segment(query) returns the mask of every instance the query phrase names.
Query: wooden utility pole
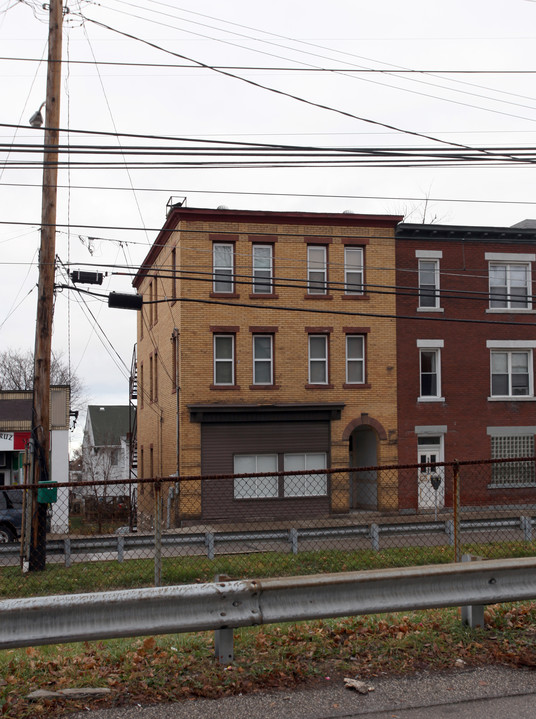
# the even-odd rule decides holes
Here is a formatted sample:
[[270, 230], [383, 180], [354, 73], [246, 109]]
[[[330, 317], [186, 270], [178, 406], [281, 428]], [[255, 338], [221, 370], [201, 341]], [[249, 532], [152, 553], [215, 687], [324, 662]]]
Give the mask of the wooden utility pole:
[[[42, 200], [42, 215], [37, 312], [35, 341], [33, 396], [33, 413], [34, 483], [49, 480], [50, 426], [50, 376], [55, 268], [55, 248], [58, 157], [60, 108], [63, 5], [61, 0], [49, 0], [49, 29], [45, 126], [44, 135], [44, 158]], [[46, 564], [46, 504], [38, 502], [38, 491], [32, 490], [32, 517], [29, 571], [39, 571], [44, 569]]]

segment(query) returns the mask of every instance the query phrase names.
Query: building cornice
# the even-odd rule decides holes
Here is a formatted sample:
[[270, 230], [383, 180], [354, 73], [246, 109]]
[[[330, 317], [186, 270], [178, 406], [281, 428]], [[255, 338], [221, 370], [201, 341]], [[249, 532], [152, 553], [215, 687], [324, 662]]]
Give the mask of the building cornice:
[[485, 226], [424, 224], [400, 223], [396, 228], [395, 236], [397, 241], [401, 240], [448, 241], [483, 242], [489, 243], [524, 244], [536, 242], [536, 228], [504, 227]]
[[[242, 223], [272, 225], [295, 225], [361, 228], [394, 228], [404, 218], [399, 215], [370, 215], [366, 214], [342, 213], [289, 212], [273, 211], [223, 209], [191, 208], [178, 205], [171, 208], [164, 224], [141, 266], [133, 280], [133, 286], [137, 289], [173, 233], [187, 228], [181, 228], [181, 222]], [[252, 230], [246, 228], [243, 232], [247, 235], [252, 234]], [[271, 231], [271, 235], [279, 233]]]

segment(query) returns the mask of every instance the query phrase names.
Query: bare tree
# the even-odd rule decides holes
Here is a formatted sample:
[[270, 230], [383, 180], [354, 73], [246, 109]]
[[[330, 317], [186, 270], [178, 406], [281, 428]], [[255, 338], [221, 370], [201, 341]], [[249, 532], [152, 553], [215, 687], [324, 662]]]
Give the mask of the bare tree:
[[77, 472], [81, 474], [83, 469], [83, 456], [82, 447], [80, 446], [75, 448], [73, 452], [69, 461], [69, 468], [70, 472]]
[[[103, 525], [107, 517], [108, 488], [107, 482], [112, 478], [115, 467], [116, 447], [106, 445], [98, 448], [86, 447], [82, 450], [82, 468], [84, 481], [88, 483], [88, 488], [85, 492], [86, 500], [91, 498], [92, 509], [95, 513], [98, 527], [98, 532], [102, 533]], [[94, 484], [97, 482], [104, 482], [104, 484]]]
[[397, 202], [388, 207], [387, 212], [390, 214], [402, 215], [406, 223], [438, 224], [446, 221], [446, 214], [441, 215], [436, 211], [432, 209], [432, 203], [435, 201], [431, 199], [431, 185], [429, 189], [423, 192], [423, 199], [408, 203]]
[[126, 478], [123, 473], [124, 451], [120, 440], [115, 439], [110, 435], [101, 438], [101, 444], [94, 446], [89, 443], [89, 434], [85, 432], [80, 454], [82, 461], [82, 481], [86, 484], [81, 488], [85, 498], [86, 516], [88, 512], [97, 522], [99, 534], [103, 531], [105, 524], [109, 531], [109, 526], [119, 521], [128, 521], [132, 524], [133, 499], [132, 492], [133, 484], [123, 485], [108, 484], [113, 480]]
[[[33, 352], [29, 350], [8, 349], [0, 352], [0, 390], [33, 390], [34, 364]], [[51, 363], [51, 385], [70, 385], [71, 391], [71, 408], [80, 409], [85, 402], [84, 392], [85, 388], [79, 377], [73, 373], [69, 374], [69, 369], [63, 358], [62, 353], [52, 352]]]

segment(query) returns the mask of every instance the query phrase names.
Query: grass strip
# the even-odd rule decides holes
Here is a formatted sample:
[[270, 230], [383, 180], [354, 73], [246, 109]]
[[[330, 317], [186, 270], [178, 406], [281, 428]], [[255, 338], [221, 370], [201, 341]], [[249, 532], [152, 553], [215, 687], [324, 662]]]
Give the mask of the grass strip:
[[[317, 574], [446, 563], [454, 561], [453, 547], [447, 546], [388, 548], [376, 552], [372, 550], [347, 551], [339, 550], [304, 551], [298, 554], [271, 552], [218, 555], [212, 560], [202, 556], [184, 556], [164, 557], [162, 561], [162, 585], [188, 584], [213, 581], [216, 574], [223, 574], [234, 579]], [[4, 567], [0, 569], [0, 598], [27, 597], [124, 589], [154, 586], [154, 562], [152, 558], [130, 559], [119, 563], [116, 559], [94, 562], [76, 562], [70, 567], [49, 562], [43, 572], [23, 574], [19, 567]], [[536, 543], [516, 542], [464, 545], [461, 551], [489, 558], [535, 556]]]
[[[201, 633], [104, 641], [0, 651], [0, 713], [13, 719], [35, 719], [39, 717], [61, 717], [64, 713], [107, 706], [113, 707], [176, 701], [200, 697], [217, 698], [251, 691], [302, 686], [342, 680], [343, 675], [369, 679], [386, 674], [400, 674], [501, 663], [536, 668], [536, 606], [532, 603], [517, 603], [487, 607], [485, 628], [474, 630], [461, 626], [458, 609], [446, 609], [275, 625], [235, 630], [235, 664], [223, 667], [213, 658], [213, 633]], [[108, 698], [95, 700], [56, 698], [31, 702], [25, 697], [32, 691], [43, 688], [52, 691], [81, 687], [105, 687], [112, 690]]]

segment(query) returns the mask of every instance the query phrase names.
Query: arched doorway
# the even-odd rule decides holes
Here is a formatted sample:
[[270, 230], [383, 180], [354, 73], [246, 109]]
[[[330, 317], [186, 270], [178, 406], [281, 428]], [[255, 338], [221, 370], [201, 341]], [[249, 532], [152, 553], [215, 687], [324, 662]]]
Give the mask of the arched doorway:
[[[366, 413], [362, 413], [360, 417], [353, 420], [347, 425], [343, 433], [343, 440], [347, 440], [349, 444], [349, 464], [350, 468], [370, 467], [375, 468], [378, 464], [378, 447], [380, 440], [387, 440], [387, 434], [381, 423]], [[361, 471], [357, 470], [350, 473], [349, 500], [350, 510], [378, 510], [378, 478], [376, 469], [365, 469]]]
[[[362, 425], [353, 430], [349, 438], [350, 467], [376, 467], [378, 462], [377, 453], [378, 436], [374, 428], [368, 425]], [[377, 510], [378, 500], [377, 471], [373, 469], [351, 472], [350, 483], [350, 509]]]

